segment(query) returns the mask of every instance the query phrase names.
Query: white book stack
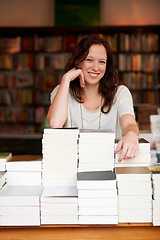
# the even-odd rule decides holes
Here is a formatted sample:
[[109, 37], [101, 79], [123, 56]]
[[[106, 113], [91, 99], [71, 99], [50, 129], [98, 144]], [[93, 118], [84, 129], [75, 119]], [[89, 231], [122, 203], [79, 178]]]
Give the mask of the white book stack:
[[5, 185], [7, 176], [7, 172], [5, 171], [0, 171], [0, 189]]
[[[151, 164], [151, 160], [150, 143], [148, 141], [143, 138], [140, 138], [139, 141], [139, 151], [136, 157], [130, 158], [131, 159], [126, 159], [122, 160], [119, 164], [118, 160], [120, 156], [121, 153], [120, 152], [115, 154], [115, 167], [129, 167], [134, 166], [132, 167], [145, 166], [149, 166]], [[118, 141], [117, 139], [115, 142], [115, 148], [117, 147]]]
[[77, 191], [76, 187], [72, 187], [68, 186], [69, 187], [63, 186], [57, 186], [59, 187], [53, 186], [55, 187], [45, 187], [41, 197], [41, 224], [78, 224], [78, 204]]
[[97, 171], [93, 172], [89, 171], [90, 172], [78, 172], [77, 175], [78, 202], [78, 206], [79, 224], [117, 224], [118, 222], [118, 212], [117, 199], [116, 178], [116, 174], [111, 171]]
[[98, 171], [109, 170], [113, 170], [114, 166], [114, 149], [115, 133], [112, 132], [107, 130], [98, 130], [87, 129], [83, 130], [80, 130], [79, 147], [78, 151], [79, 155], [78, 172], [89, 171]]
[[40, 186], [17, 186], [5, 185], [0, 191], [0, 226], [39, 226], [40, 224], [40, 196], [42, 192], [42, 187]]
[[66, 129], [44, 129], [44, 132], [42, 142], [42, 152], [43, 156], [42, 163], [42, 185], [46, 187], [47, 186], [76, 186], [77, 160], [78, 162], [77, 143], [79, 131], [79, 130], [75, 128], [70, 128]]
[[153, 226], [160, 226], [160, 170], [158, 171], [156, 171], [152, 172], [152, 176], [153, 188]]
[[0, 171], [6, 171], [6, 164], [7, 160], [11, 159], [12, 155], [12, 153], [10, 152], [0, 152]]
[[35, 186], [37, 185], [41, 185], [41, 176], [42, 166], [41, 168], [42, 161], [42, 157], [38, 155], [14, 155], [13, 157], [6, 162], [7, 178], [7, 184], [10, 185], [31, 185]]
[[146, 167], [118, 167], [117, 166], [116, 171], [118, 190], [118, 206], [119, 223], [145, 223], [152, 222], [152, 189], [151, 174], [150, 170]]

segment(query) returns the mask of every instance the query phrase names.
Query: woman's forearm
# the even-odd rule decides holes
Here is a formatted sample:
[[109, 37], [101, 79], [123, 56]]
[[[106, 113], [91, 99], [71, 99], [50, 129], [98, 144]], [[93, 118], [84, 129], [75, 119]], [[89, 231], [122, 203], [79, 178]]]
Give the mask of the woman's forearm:
[[62, 80], [56, 95], [50, 107], [48, 112], [47, 117], [48, 122], [52, 128], [59, 128], [63, 127], [64, 124], [67, 118], [68, 110], [68, 97], [70, 81], [64, 78], [62, 78]]

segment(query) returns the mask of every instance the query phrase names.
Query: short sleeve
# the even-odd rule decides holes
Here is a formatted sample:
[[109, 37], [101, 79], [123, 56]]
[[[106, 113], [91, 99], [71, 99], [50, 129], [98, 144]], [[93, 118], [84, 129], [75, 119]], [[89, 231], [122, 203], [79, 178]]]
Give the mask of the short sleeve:
[[50, 98], [50, 100], [51, 104], [59, 88], [59, 84], [58, 87], [57, 85], [51, 93]]
[[122, 136], [122, 131], [120, 121], [120, 117], [125, 114], [130, 114], [134, 116], [135, 116], [134, 112], [132, 96], [129, 90], [126, 86], [122, 85], [118, 88], [116, 95], [116, 99], [115, 106], [117, 108], [117, 112], [116, 129], [116, 138], [119, 138], [119, 140]]
[[132, 96], [129, 90], [126, 86], [122, 85], [124, 86], [119, 86], [118, 91], [117, 89], [116, 100], [116, 106], [118, 111], [118, 115], [119, 119], [122, 115], [126, 114], [130, 114], [135, 115], [134, 113], [133, 102]]

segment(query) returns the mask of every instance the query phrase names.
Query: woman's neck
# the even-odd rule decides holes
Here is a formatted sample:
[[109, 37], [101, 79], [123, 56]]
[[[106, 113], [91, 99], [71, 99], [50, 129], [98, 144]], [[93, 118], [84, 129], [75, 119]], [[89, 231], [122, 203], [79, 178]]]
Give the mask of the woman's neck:
[[85, 88], [83, 90], [83, 97], [84, 101], [83, 105], [85, 108], [89, 110], [94, 111], [100, 107], [102, 102], [102, 97], [99, 93], [98, 90], [98, 85], [97, 87], [95, 86], [91, 87], [93, 86], [87, 87], [86, 85]]
[[83, 95], [84, 101], [85, 101], [96, 98], [100, 96], [98, 90], [99, 86], [97, 85], [98, 86], [92, 85], [94, 86], [90, 85], [92, 86], [85, 85], [85, 87], [83, 89]]

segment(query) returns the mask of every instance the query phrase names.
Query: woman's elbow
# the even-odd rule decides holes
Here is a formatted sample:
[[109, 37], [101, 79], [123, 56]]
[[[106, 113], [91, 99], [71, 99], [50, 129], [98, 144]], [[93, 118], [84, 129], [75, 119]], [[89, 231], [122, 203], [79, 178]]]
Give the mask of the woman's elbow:
[[51, 128], [62, 128], [63, 126], [60, 122], [55, 120], [56, 119], [53, 119], [47, 115], [47, 120]]

